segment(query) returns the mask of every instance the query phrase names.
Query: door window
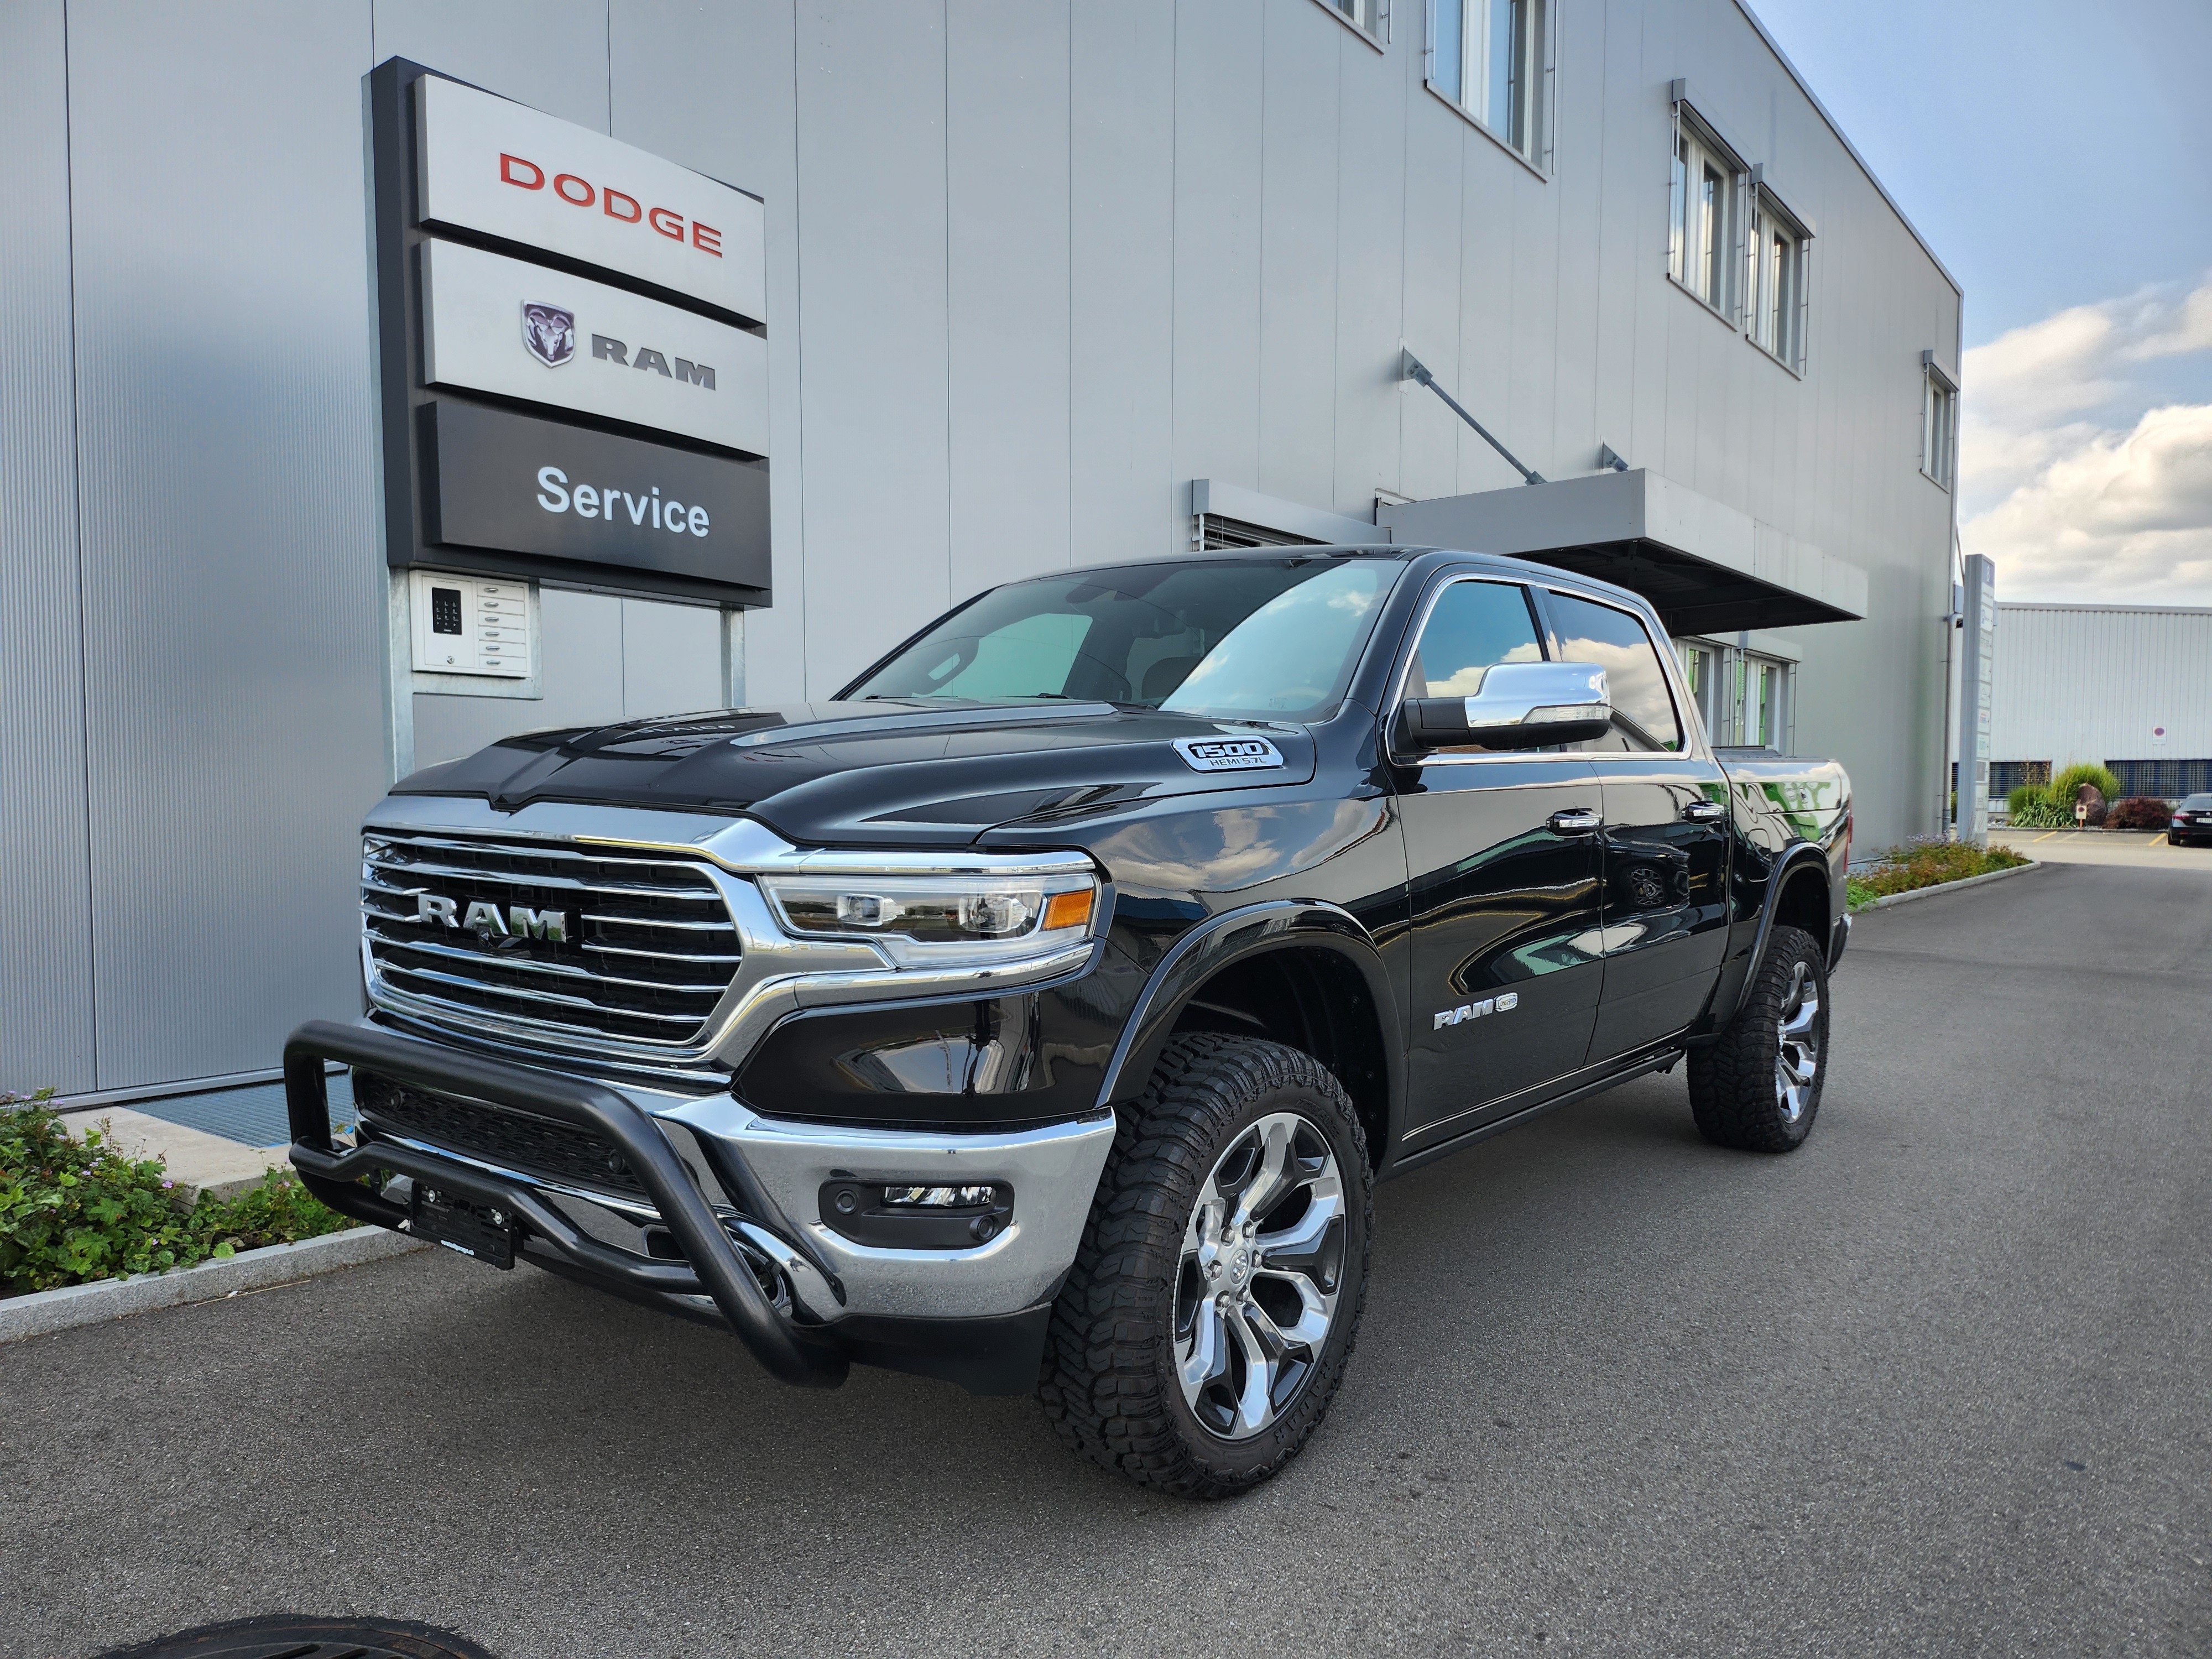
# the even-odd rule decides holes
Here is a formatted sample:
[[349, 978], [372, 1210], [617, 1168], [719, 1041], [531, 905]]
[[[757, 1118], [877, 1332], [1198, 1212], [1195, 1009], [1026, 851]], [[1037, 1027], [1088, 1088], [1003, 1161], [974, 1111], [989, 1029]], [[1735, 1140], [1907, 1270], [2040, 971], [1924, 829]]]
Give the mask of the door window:
[[1542, 661], [1540, 639], [1524, 589], [1515, 584], [1462, 580], [1449, 586], [1439, 598], [1425, 626], [1410, 665], [1404, 694], [1407, 698], [1468, 696], [1479, 691], [1484, 669], [1501, 663]]
[[1547, 593], [1547, 606], [1559, 638], [1561, 660], [1595, 664], [1606, 669], [1614, 718], [1613, 732], [1577, 748], [1601, 750], [1681, 750], [1682, 732], [1659, 654], [1641, 622], [1631, 613], [1557, 591]]

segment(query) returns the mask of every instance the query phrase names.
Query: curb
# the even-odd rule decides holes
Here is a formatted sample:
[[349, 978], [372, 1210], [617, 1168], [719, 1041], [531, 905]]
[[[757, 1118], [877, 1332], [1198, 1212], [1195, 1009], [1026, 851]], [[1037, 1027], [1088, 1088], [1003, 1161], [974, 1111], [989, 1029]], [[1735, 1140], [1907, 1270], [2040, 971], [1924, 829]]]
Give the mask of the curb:
[[1877, 898], [1850, 914], [1860, 915], [1887, 907], [1957, 891], [2024, 874], [2046, 866], [2042, 860], [2031, 860], [2022, 865], [1973, 877], [1930, 885]]
[[296, 1243], [263, 1247], [185, 1268], [104, 1280], [0, 1299], [0, 1344], [161, 1308], [222, 1299], [240, 1292], [292, 1282], [333, 1270], [428, 1248], [427, 1243], [371, 1224]]

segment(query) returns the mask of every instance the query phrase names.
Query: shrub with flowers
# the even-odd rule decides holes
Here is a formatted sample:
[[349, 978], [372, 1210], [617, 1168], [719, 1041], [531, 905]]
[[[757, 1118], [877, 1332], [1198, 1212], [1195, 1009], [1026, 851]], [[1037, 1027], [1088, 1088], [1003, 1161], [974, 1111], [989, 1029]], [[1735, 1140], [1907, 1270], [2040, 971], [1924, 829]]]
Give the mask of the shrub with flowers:
[[112, 1150], [98, 1127], [73, 1139], [61, 1116], [46, 1105], [51, 1091], [29, 1097], [0, 1095], [0, 1297], [188, 1265], [248, 1249], [325, 1234], [354, 1224], [308, 1195], [290, 1172], [271, 1169], [264, 1185], [227, 1202], [204, 1194], [188, 1210], [174, 1202], [175, 1186], [159, 1159], [130, 1159]]
[[1868, 867], [1853, 872], [1849, 878], [1849, 903], [1854, 910], [1882, 896], [1994, 872], [2031, 862], [2026, 856], [2002, 847], [1978, 848], [1967, 843], [1931, 838], [1913, 840], [1885, 852]]

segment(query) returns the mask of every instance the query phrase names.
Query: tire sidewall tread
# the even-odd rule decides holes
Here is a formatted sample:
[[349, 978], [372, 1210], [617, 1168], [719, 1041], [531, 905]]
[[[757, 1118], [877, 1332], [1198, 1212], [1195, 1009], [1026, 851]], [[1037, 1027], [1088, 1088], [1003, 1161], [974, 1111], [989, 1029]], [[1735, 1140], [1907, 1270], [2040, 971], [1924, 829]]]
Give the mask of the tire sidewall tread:
[[[1689, 1093], [1697, 1128], [1706, 1141], [1731, 1149], [1778, 1153], [1794, 1151], [1808, 1139], [1817, 1117], [1830, 1064], [1831, 1002], [1825, 955], [1812, 935], [1795, 927], [1776, 926], [1740, 1007], [1716, 1042], [1691, 1052], [1688, 1067]], [[1796, 964], [1808, 964], [1820, 998], [1819, 1062], [1811, 1100], [1796, 1123], [1784, 1120], [1774, 1097], [1774, 1076], [1781, 1012]]]
[[[1064, 1440], [1095, 1463], [1173, 1494], [1212, 1499], [1236, 1495], [1270, 1480], [1303, 1448], [1325, 1414], [1355, 1343], [1366, 1288], [1372, 1227], [1372, 1176], [1358, 1115], [1336, 1079], [1310, 1054], [1269, 1041], [1199, 1032], [1171, 1040], [1137, 1103], [1120, 1111], [1117, 1132], [1074, 1262], [1052, 1313], [1037, 1396]], [[1338, 1159], [1350, 1231], [1334, 1322], [1318, 1363], [1287, 1412], [1250, 1441], [1224, 1441], [1201, 1427], [1183, 1398], [1174, 1367], [1174, 1298], [1184, 1233], [1198, 1191], [1233, 1138], [1258, 1117], [1285, 1109], [1297, 1109], [1327, 1136]]]

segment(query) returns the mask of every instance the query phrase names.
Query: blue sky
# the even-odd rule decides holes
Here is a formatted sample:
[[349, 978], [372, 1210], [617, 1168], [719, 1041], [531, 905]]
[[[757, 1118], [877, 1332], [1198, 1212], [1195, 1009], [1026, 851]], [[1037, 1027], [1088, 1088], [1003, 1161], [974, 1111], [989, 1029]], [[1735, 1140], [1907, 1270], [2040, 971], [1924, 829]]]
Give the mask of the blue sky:
[[1757, 14], [1966, 292], [1960, 514], [1966, 547], [1996, 559], [2003, 596], [2212, 605], [2212, 0], [1752, 0]]

